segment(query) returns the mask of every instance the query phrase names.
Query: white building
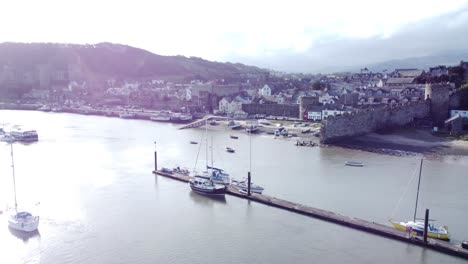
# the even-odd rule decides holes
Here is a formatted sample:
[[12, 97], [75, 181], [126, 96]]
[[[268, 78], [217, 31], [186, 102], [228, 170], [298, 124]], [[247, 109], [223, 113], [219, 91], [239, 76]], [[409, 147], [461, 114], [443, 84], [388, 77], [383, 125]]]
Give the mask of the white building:
[[322, 112], [322, 119], [325, 119], [331, 116], [341, 115], [345, 113], [351, 113], [352, 111], [341, 109], [323, 109]]
[[237, 112], [242, 111], [242, 104], [244, 103], [248, 103], [244, 100], [236, 97], [234, 100], [233, 100], [227, 97], [223, 97], [220, 101], [218, 107], [218, 112], [221, 113], [231, 114]]
[[337, 101], [337, 97], [335, 96], [330, 95], [327, 93], [320, 95], [319, 98], [319, 103], [322, 103], [323, 105], [330, 104], [335, 104]]
[[260, 89], [259, 90], [259, 95], [262, 96], [271, 96], [271, 88], [266, 84]]
[[186, 88], [185, 91], [185, 98], [187, 101], [191, 100], [192, 96], [192, 90], [190, 88]]

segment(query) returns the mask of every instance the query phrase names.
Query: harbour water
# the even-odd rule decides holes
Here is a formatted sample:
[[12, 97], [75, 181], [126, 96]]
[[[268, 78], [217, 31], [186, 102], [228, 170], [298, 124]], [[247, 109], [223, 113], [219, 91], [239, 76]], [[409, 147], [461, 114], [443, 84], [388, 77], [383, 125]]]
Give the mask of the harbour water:
[[[199, 170], [205, 165], [204, 129], [177, 130], [178, 125], [146, 121], [67, 114], [0, 110], [0, 122], [37, 129], [40, 141], [32, 144], [14, 144], [17, 192], [20, 208], [34, 208], [41, 216], [39, 232], [29, 237], [13, 234], [7, 227], [5, 211], [0, 217], [0, 263], [286, 263], [309, 263], [315, 260], [324, 263], [464, 263], [465, 260], [314, 219], [232, 197], [221, 200], [215, 200], [192, 193], [186, 184], [152, 175], [154, 140], [157, 144], [160, 167], [194, 167], [197, 155]], [[294, 146], [294, 140], [273, 139], [271, 135], [255, 135], [249, 138], [244, 132], [236, 132], [240, 139], [230, 139], [228, 132], [209, 129], [208, 143], [212, 144], [214, 165], [224, 169], [237, 179], [246, 176], [250, 166], [249, 153], [252, 149], [251, 169], [254, 182], [265, 187], [265, 194], [380, 223], [386, 223], [389, 218], [406, 220], [412, 218], [416, 191], [417, 158], [393, 157], [337, 148], [303, 148]], [[454, 242], [468, 239], [468, 230], [465, 225], [468, 214], [468, 178], [466, 157], [448, 157], [440, 160], [425, 161], [421, 185], [418, 215], [422, 217], [425, 208], [431, 208], [431, 218], [442, 224], [449, 226]], [[9, 145], [0, 142], [0, 210], [13, 203]], [[361, 168], [344, 166], [346, 160], [362, 161], [367, 165]], [[225, 152], [227, 145], [237, 150], [235, 154]], [[188, 144], [193, 140], [202, 143], [198, 145]]]

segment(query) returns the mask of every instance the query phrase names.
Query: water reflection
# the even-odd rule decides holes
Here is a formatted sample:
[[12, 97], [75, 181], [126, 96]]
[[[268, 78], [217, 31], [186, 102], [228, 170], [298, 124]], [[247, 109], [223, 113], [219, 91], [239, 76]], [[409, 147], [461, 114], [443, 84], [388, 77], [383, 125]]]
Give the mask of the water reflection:
[[40, 239], [41, 236], [38, 230], [36, 230], [32, 232], [25, 232], [16, 230], [9, 227], [8, 229], [13, 236], [21, 240], [26, 244], [28, 241], [28, 240], [32, 238], [36, 238], [36, 237]]
[[206, 195], [198, 194], [193, 191], [190, 191], [190, 198], [194, 201], [200, 204], [206, 205], [210, 206], [217, 203], [225, 204], [226, 203], [226, 199], [225, 196], [210, 196]]

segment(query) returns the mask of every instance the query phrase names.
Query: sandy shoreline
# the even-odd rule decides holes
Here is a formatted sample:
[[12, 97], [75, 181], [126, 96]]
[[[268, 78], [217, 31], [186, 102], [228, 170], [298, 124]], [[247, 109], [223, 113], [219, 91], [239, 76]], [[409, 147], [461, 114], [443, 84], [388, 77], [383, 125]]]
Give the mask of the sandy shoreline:
[[360, 150], [382, 154], [397, 156], [423, 156], [429, 158], [435, 158], [443, 156], [468, 156], [468, 141], [454, 140], [435, 136], [428, 130], [409, 128], [403, 128], [401, 129], [397, 129], [387, 133], [372, 133], [343, 140], [333, 145], [340, 147]]

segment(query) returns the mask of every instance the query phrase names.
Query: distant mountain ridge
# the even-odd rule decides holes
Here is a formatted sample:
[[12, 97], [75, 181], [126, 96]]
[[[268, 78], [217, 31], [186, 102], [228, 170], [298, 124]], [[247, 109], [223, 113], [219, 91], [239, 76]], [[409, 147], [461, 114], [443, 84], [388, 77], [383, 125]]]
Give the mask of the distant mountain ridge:
[[214, 62], [195, 57], [173, 56], [165, 56], [154, 54], [145, 50], [125, 45], [108, 43], [101, 43], [93, 45], [63, 44], [51, 43], [0, 43], [0, 72], [5, 66], [17, 71], [37, 69], [39, 67], [44, 67], [69, 71], [71, 68], [83, 75], [83, 78], [103, 79], [114, 78], [126, 79], [178, 77], [177, 78], [209, 79], [236, 78], [243, 74], [263, 74], [269, 71], [257, 67], [236, 63], [226, 63]]
[[[468, 61], [468, 50], [464, 51], [448, 51], [431, 55], [418, 57], [414, 57], [402, 59], [391, 60], [373, 64], [366, 66], [370, 71], [376, 72], [381, 72], [384, 70], [392, 71], [392, 70], [400, 68], [415, 68], [422, 69], [426, 70], [432, 67], [439, 65], [453, 66], [457, 65], [462, 61]], [[354, 67], [353, 71], [357, 72], [360, 70]]]

